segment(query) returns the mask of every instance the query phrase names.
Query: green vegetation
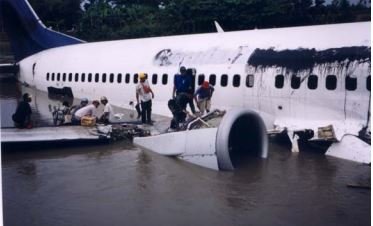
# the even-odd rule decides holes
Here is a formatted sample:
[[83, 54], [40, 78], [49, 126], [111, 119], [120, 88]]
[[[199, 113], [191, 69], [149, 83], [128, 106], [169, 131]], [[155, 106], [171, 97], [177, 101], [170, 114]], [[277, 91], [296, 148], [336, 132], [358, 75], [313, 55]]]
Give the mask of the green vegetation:
[[307, 25], [364, 21], [370, 21], [370, 8], [361, 0], [359, 4], [353, 5], [349, 4], [348, 0], [333, 0], [331, 5], [324, 5], [325, 0], [315, 0], [315, 5], [312, 0], [92, 0], [88, 1], [74, 0], [30, 0], [30, 2], [42, 20], [46, 25], [88, 41], [107, 40], [168, 35], [215, 32], [213, 21], [218, 21], [225, 31], [259, 28], [266, 28]]

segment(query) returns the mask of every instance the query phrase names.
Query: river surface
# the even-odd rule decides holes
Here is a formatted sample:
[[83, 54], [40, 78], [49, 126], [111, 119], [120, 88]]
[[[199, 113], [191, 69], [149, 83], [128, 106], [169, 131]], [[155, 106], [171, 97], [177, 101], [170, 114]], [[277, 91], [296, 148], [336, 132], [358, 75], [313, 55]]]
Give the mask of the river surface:
[[[128, 141], [96, 145], [49, 145], [29, 147], [2, 148], [3, 224], [9, 226], [77, 225], [81, 226], [112, 225], [267, 225], [339, 225], [371, 225], [371, 189], [350, 188], [345, 185], [360, 183], [370, 185], [371, 170], [370, 166], [326, 156], [316, 152], [308, 151], [291, 154], [289, 146], [274, 142], [269, 144], [269, 157], [265, 160], [253, 160], [246, 166], [233, 172], [218, 172], [193, 165], [179, 160], [158, 155], [135, 147]], [[11, 116], [23, 92], [30, 92], [33, 96], [33, 116], [36, 126], [52, 125], [51, 110], [62, 103], [58, 100], [49, 98], [47, 94], [23, 87], [11, 80], [1, 80], [0, 85], [1, 117], [1, 127], [13, 127]]]

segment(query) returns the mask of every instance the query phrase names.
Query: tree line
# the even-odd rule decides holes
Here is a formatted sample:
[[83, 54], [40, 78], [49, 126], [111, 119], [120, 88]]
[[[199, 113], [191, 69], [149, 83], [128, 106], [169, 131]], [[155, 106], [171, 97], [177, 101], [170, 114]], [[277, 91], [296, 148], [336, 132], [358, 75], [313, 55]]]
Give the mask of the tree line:
[[295, 26], [365, 21], [370, 21], [370, 1], [361, 0], [356, 4], [350, 4], [348, 0], [334, 0], [329, 4], [325, 5], [325, 0], [30, 0], [31, 4], [41, 19], [47, 26], [59, 31], [73, 35], [87, 41], [109, 40], [144, 37], [212, 32], [216, 31], [213, 22], [217, 20], [225, 31]]

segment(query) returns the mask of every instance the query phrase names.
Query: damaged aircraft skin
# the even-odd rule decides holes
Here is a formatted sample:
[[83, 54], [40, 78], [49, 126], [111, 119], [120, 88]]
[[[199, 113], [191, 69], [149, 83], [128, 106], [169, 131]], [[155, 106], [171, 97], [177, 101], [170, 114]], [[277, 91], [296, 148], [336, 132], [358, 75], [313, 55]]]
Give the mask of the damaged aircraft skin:
[[[332, 143], [326, 154], [361, 162], [370, 162], [370, 89], [371, 53], [370, 22], [353, 23], [242, 31], [135, 39], [89, 43], [46, 29], [26, 0], [0, 0], [0, 10], [4, 16], [4, 25], [9, 35], [18, 61], [16, 65], [19, 69], [17, 77], [20, 82], [44, 91], [59, 90], [75, 97], [95, 99], [103, 95], [107, 96], [111, 103], [119, 107], [132, 108], [128, 103], [135, 100], [135, 89], [138, 73], [145, 72], [155, 94], [152, 113], [171, 116], [166, 104], [172, 96], [174, 74], [178, 73], [180, 65], [196, 72], [195, 87], [205, 80], [209, 81], [215, 88], [212, 104], [214, 108], [225, 110], [230, 118], [225, 136], [231, 137], [237, 132], [231, 130], [237, 122], [245, 121], [244, 126], [264, 124], [267, 131], [273, 133], [285, 132], [292, 142], [292, 151], [298, 151], [298, 140], [311, 142], [326, 141]], [[221, 144], [217, 139], [212, 141], [214, 148], [205, 156], [192, 148], [175, 151], [175, 156], [182, 156], [187, 150], [192, 150], [195, 157], [217, 155]], [[257, 126], [257, 136], [261, 142], [267, 142], [262, 137], [267, 135]], [[228, 158], [232, 158], [230, 142], [226, 142], [225, 153]], [[151, 145], [151, 150], [161, 153], [166, 150], [159, 150], [159, 145]], [[240, 114], [229, 114], [233, 109], [239, 109]], [[167, 135], [169, 140], [176, 138], [177, 131], [174, 136]], [[26, 42], [28, 49], [24, 50], [20, 49]], [[236, 166], [229, 166], [223, 169], [231, 170]], [[359, 153], [355, 152], [354, 147], [359, 147]], [[253, 131], [243, 128], [237, 131]], [[214, 137], [210, 134], [205, 137]], [[194, 131], [181, 131], [189, 133]]]

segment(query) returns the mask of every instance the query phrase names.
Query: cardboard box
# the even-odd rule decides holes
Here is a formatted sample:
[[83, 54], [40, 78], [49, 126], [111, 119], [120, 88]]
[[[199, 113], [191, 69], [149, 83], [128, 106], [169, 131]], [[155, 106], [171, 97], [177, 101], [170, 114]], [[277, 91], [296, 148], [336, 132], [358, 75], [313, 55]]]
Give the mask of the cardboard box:
[[84, 116], [81, 119], [81, 124], [82, 126], [86, 126], [90, 127], [95, 126], [96, 122], [96, 117]]

